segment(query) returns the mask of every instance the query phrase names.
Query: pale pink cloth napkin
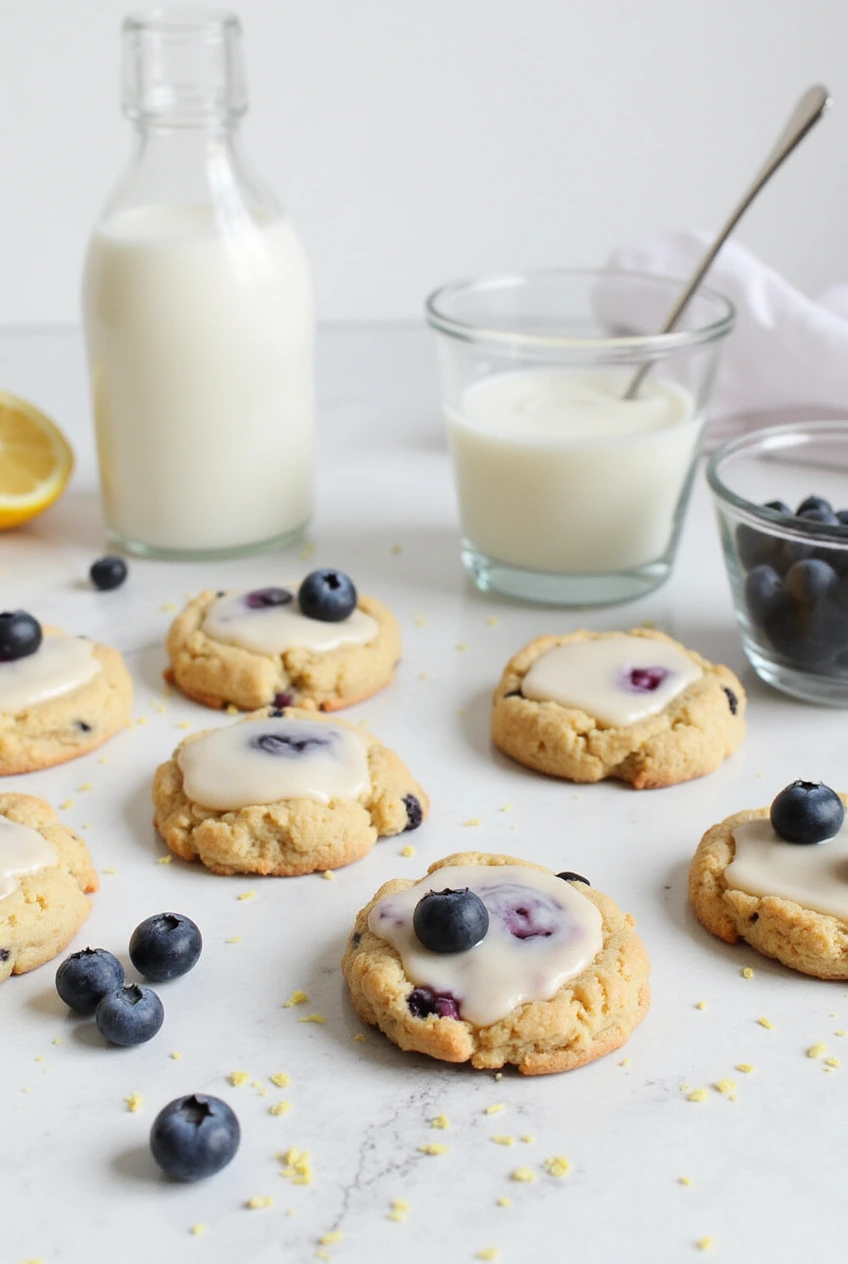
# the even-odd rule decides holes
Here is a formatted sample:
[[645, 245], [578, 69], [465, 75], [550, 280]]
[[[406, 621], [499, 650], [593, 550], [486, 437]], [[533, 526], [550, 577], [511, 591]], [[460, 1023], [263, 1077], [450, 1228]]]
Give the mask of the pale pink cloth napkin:
[[[710, 409], [710, 445], [744, 425], [765, 425], [803, 418], [848, 416], [848, 283], [829, 287], [818, 299], [805, 295], [741, 244], [731, 241], [724, 246], [704, 281], [733, 302], [737, 312], [735, 329], [725, 342]], [[702, 231], [680, 231], [637, 240], [616, 250], [608, 261], [610, 266], [685, 278], [691, 274], [712, 238]], [[648, 293], [641, 296], [640, 323], [647, 318], [649, 327], [660, 327], [667, 314]], [[634, 294], [634, 312], [639, 302], [638, 289]]]

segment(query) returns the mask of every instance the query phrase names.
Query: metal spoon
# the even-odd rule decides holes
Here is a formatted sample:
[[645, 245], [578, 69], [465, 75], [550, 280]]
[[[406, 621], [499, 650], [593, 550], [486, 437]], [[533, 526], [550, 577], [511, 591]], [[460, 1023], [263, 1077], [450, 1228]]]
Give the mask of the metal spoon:
[[[721, 248], [759, 192], [829, 107], [832, 99], [827, 89], [821, 85], [813, 85], [803, 94], [760, 170], [703, 256], [663, 325], [660, 335], [673, 330]], [[642, 382], [654, 362], [647, 362], [635, 373], [623, 397], [629, 400], [635, 397]]]

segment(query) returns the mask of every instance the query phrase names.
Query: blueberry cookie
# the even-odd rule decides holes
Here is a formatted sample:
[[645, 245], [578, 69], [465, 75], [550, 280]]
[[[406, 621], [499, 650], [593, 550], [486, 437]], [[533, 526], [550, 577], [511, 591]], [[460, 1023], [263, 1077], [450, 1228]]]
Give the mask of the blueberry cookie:
[[401, 1050], [421, 1052], [444, 1062], [471, 1062], [477, 1069], [495, 1069], [511, 1063], [527, 1076], [572, 1070], [621, 1047], [649, 1009], [649, 960], [630, 916], [576, 874], [557, 875], [540, 866], [506, 856], [473, 852], [455, 854], [433, 864], [422, 881], [390, 880], [358, 915], [341, 964], [356, 1011], [364, 1021], [379, 1027]]
[[230, 704], [249, 711], [271, 704], [278, 706], [294, 705], [331, 711], [358, 703], [391, 682], [401, 651], [399, 626], [385, 605], [370, 596], [358, 596], [349, 578], [337, 570], [315, 571], [294, 588], [271, 587], [251, 591], [203, 592], [189, 604], [174, 621], [167, 640], [170, 669], [166, 674], [185, 694], [203, 705], [219, 708]]
[[709, 931], [729, 944], [743, 940], [759, 952], [805, 974], [824, 979], [848, 979], [848, 834], [844, 810], [848, 798], [819, 783], [797, 781], [780, 793], [770, 807], [739, 812], [710, 829], [701, 840], [689, 870], [689, 897], [697, 917]]
[[85, 894], [98, 890], [98, 878], [85, 844], [77, 834], [61, 825], [53, 809], [41, 799], [21, 794], [0, 794], [0, 983], [10, 975], [29, 971], [53, 958], [69, 944], [89, 915], [90, 903]]
[[132, 683], [119, 651], [47, 626], [42, 629], [34, 618], [22, 611], [0, 613], [0, 775], [17, 774], [47, 768], [81, 756], [104, 743], [129, 723], [132, 703]]
[[745, 734], [745, 695], [738, 678], [727, 667], [712, 664], [659, 631], [637, 628], [628, 633], [579, 631], [565, 636], [546, 635], [533, 640], [511, 659], [493, 696], [492, 737], [498, 749], [536, 771], [578, 782], [593, 782], [612, 777], [631, 783], [636, 789], [667, 787], [711, 772], [736, 749]]
[[156, 772], [153, 789], [155, 826], [173, 852], [185, 860], [199, 860], [215, 873], [291, 876], [341, 867], [366, 855], [379, 836], [395, 835], [418, 827], [428, 812], [428, 798], [398, 756], [361, 728], [300, 708], [265, 708], [230, 725], [188, 737]]

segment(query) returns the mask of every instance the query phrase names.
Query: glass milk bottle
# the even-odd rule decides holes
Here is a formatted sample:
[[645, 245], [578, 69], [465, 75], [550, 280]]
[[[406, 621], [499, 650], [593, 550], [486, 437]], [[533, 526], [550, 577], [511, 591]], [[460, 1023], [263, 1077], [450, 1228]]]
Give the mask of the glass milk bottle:
[[237, 127], [247, 107], [238, 18], [225, 12], [185, 8], [130, 15], [124, 23], [123, 109], [135, 128], [135, 157], [109, 200], [91, 237], [84, 271], [83, 306], [104, 511], [109, 539], [131, 552], [155, 556], [204, 557], [234, 555], [288, 542], [301, 532], [311, 516], [313, 495], [314, 317], [309, 267], [291, 223], [266, 187], [245, 164]]

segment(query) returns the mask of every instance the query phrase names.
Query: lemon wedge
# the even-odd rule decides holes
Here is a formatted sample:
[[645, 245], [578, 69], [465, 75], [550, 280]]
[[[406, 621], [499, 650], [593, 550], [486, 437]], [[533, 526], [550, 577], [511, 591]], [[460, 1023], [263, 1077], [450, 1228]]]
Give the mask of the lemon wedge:
[[42, 412], [26, 401], [0, 391], [0, 530], [16, 527], [38, 515], [56, 501], [66, 487], [73, 468], [73, 452], [67, 440], [55, 424]]

